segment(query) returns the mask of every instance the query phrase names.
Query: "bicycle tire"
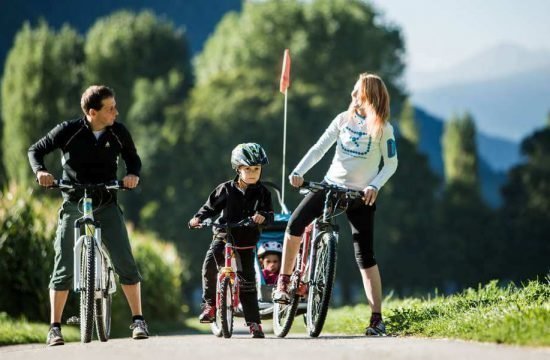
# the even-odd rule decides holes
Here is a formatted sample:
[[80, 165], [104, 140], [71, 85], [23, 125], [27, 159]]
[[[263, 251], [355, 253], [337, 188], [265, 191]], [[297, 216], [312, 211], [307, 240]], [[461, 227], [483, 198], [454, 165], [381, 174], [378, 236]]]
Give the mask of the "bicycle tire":
[[287, 335], [291, 328], [297, 311], [298, 305], [300, 301], [300, 297], [295, 290], [298, 288], [299, 281], [299, 277], [293, 275], [293, 279], [291, 282], [291, 293], [290, 300], [289, 304], [274, 303], [273, 312], [273, 328], [274, 334], [278, 337], [282, 338]]
[[105, 342], [109, 340], [111, 327], [112, 305], [112, 294], [110, 291], [113, 285], [110, 280], [115, 278], [111, 275], [113, 270], [108, 264], [111, 262], [106, 259], [102, 260], [102, 270], [101, 272], [105, 286], [102, 290], [102, 297], [95, 300], [95, 317], [96, 331], [99, 341]]
[[221, 322], [222, 334], [224, 338], [229, 338], [232, 336], [233, 326], [233, 317], [234, 313], [233, 302], [233, 291], [230, 277], [226, 277], [223, 281], [220, 288], [220, 305], [221, 309], [220, 314]]
[[316, 258], [314, 262], [313, 281], [309, 288], [306, 317], [309, 336], [314, 337], [318, 337], [321, 332], [325, 322], [331, 296], [334, 281], [336, 266], [336, 240], [332, 233], [324, 232], [318, 237]]
[[[222, 337], [223, 333], [222, 333], [221, 312], [222, 309], [220, 304], [216, 301], [216, 306], [215, 319], [211, 324], [211, 330], [213, 334], [217, 337]], [[219, 276], [217, 281], [216, 288], [216, 292], [217, 290], [216, 298], [220, 297], [219, 296], [219, 289], [221, 289], [221, 285], [219, 281]]]
[[84, 246], [81, 254], [82, 258], [81, 267], [82, 274], [81, 281], [85, 287], [80, 289], [80, 324], [81, 342], [86, 343], [91, 342], [92, 338], [93, 326], [95, 283], [95, 262], [94, 239], [90, 237], [87, 237], [85, 243], [91, 246]]

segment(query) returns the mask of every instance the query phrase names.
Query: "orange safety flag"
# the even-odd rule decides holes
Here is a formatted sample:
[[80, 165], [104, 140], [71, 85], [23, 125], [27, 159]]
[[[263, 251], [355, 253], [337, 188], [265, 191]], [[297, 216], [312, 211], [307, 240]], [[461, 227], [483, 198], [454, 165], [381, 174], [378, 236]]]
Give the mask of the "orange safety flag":
[[285, 49], [283, 63], [281, 76], [280, 83], [280, 92], [284, 94], [290, 85], [290, 73], [291, 61], [289, 49]]

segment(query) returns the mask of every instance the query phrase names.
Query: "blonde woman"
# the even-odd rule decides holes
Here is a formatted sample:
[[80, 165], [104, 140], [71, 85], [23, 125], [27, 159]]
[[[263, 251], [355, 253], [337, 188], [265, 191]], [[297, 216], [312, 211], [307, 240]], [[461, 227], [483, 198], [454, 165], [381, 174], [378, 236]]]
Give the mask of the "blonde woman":
[[[324, 178], [325, 182], [364, 192], [364, 197], [347, 209], [346, 213], [352, 233], [355, 255], [361, 274], [366, 295], [372, 311], [370, 322], [364, 334], [371, 336], [384, 336], [386, 332], [381, 313], [382, 288], [380, 275], [373, 249], [374, 217], [378, 192], [396, 170], [398, 162], [393, 127], [388, 121], [390, 108], [389, 94], [383, 80], [377, 75], [366, 73], [360, 75], [351, 93], [351, 102], [348, 110], [337, 115], [316, 143], [301, 160], [289, 177], [291, 185], [295, 187], [301, 186], [304, 180], [304, 176], [336, 142], [336, 151], [331, 165]], [[298, 206], [290, 218], [285, 235], [282, 263], [282, 269], [273, 298], [275, 302], [288, 303], [290, 299], [287, 288], [299, 248], [301, 236], [306, 226], [315, 218], [321, 214], [325, 195], [322, 190], [306, 196]], [[381, 158], [384, 165], [379, 169]]]

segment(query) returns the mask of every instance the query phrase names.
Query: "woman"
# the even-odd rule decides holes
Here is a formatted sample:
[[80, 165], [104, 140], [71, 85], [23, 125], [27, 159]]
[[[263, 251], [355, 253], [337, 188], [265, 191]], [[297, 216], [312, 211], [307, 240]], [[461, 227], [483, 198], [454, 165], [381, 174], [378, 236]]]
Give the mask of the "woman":
[[[394, 173], [397, 167], [397, 156], [393, 128], [388, 121], [390, 108], [388, 91], [381, 78], [373, 74], [364, 73], [360, 75], [351, 94], [352, 99], [348, 110], [337, 115], [314, 146], [309, 150], [289, 177], [292, 186], [299, 187], [304, 181], [303, 177], [324, 155], [336, 141], [336, 150], [332, 163], [324, 178], [325, 182], [364, 192], [364, 196], [359, 203], [353, 204], [345, 211], [351, 228], [356, 260], [361, 272], [365, 293], [372, 311], [371, 318], [365, 335], [384, 336], [386, 332], [381, 313], [381, 300], [382, 295], [380, 273], [373, 253], [373, 229], [376, 206], [375, 202], [380, 189]], [[289, 279], [299, 248], [301, 236], [306, 226], [315, 218], [321, 214], [324, 201], [324, 192], [320, 191], [306, 196], [298, 206], [289, 221], [285, 236], [282, 264], [282, 269], [273, 298], [275, 302], [288, 303], [290, 298], [287, 290]], [[383, 167], [378, 169], [382, 157]]]

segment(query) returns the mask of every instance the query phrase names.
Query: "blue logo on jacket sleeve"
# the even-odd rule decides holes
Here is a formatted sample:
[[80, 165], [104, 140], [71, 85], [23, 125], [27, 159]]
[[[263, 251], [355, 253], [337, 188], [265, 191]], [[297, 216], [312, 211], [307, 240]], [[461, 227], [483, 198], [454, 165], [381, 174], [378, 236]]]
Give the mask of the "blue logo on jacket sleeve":
[[394, 139], [388, 139], [387, 142], [387, 144], [388, 158], [391, 158], [395, 156], [396, 154], [396, 144]]

